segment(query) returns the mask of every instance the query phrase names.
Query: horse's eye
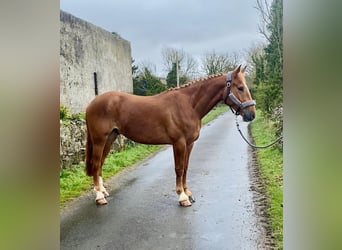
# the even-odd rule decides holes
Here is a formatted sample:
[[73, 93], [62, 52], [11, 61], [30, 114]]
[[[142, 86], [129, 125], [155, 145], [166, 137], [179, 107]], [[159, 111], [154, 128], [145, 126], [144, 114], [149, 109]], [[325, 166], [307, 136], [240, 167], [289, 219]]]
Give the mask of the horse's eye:
[[243, 93], [244, 87], [238, 87], [238, 89], [241, 93], [242, 91]]

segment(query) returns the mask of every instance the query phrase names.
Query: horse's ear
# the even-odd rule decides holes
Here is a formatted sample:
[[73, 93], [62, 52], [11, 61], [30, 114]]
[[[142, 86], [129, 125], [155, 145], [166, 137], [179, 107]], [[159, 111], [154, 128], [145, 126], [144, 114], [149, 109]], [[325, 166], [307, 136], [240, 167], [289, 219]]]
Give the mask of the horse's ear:
[[246, 64], [244, 68], [243, 66], [242, 73], [244, 73], [247, 67], [247, 66]]
[[241, 64], [237, 67], [236, 72], [237, 73], [239, 73], [241, 69], [242, 64], [241, 66]]

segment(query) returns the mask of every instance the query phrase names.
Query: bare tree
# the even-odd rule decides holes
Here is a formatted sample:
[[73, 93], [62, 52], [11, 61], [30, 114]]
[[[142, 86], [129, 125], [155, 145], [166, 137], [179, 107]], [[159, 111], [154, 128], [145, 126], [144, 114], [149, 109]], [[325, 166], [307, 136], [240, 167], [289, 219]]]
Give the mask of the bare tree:
[[138, 72], [137, 72], [138, 74], [142, 73], [147, 69], [151, 74], [156, 75], [156, 65], [152, 62], [148, 60], [145, 60], [141, 62], [138, 65]]
[[190, 78], [192, 78], [198, 75], [198, 64], [197, 60], [190, 55], [191, 54], [186, 54], [186, 57], [183, 65], [184, 73], [184, 74]]
[[183, 49], [177, 49], [168, 47], [164, 47], [162, 51], [162, 55], [164, 63], [165, 71], [169, 73], [172, 69], [173, 65], [174, 64], [178, 61], [179, 68], [181, 76], [182, 75], [191, 78], [197, 74], [198, 70], [198, 64], [196, 60], [189, 54], [185, 53]]
[[184, 61], [185, 56], [185, 52], [182, 50], [175, 49], [175, 48], [166, 47], [162, 49], [162, 54], [165, 70], [167, 72], [171, 71], [174, 63], [178, 60], [178, 62], [180, 62]]
[[255, 70], [256, 72], [255, 65], [255, 61], [254, 63], [255, 58], [260, 57], [264, 55], [264, 49], [266, 46], [266, 44], [259, 42], [261, 43], [256, 43], [252, 45], [249, 49], [245, 51], [245, 56], [247, 67], [247, 71], [246, 69], [247, 75], [248, 75], [253, 78], [255, 75]]
[[260, 16], [261, 21], [260, 22], [258, 25], [259, 32], [270, 42], [270, 35], [266, 27], [270, 25], [272, 20], [271, 21], [270, 5], [269, 0], [256, 0], [257, 4], [255, 7], [258, 11]]
[[235, 52], [231, 53], [216, 53], [214, 50], [213, 52], [207, 53], [202, 58], [202, 69], [205, 74], [208, 75], [225, 72], [232, 70], [237, 66], [240, 60], [240, 56], [239, 53]]
[[259, 31], [267, 40], [270, 44], [274, 43], [277, 48], [277, 51], [279, 59], [279, 63], [282, 65], [283, 61], [282, 52], [283, 43], [282, 42], [283, 37], [282, 32], [283, 32], [282, 25], [283, 27], [282, 20], [282, 16], [283, 7], [282, 0], [256, 0], [257, 5], [254, 7], [258, 10], [260, 17], [260, 22], [258, 26]]

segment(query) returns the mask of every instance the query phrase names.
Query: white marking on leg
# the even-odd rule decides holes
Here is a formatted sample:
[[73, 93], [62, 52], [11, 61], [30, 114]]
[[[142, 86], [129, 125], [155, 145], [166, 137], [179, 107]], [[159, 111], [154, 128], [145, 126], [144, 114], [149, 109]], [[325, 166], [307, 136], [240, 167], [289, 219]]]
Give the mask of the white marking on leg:
[[192, 196], [192, 192], [187, 188], [184, 189], [186, 194], [188, 197]]
[[179, 200], [177, 201], [181, 202], [179, 201], [184, 201], [188, 200], [188, 196], [186, 195], [184, 191], [180, 193], [182, 194], [179, 195]]
[[106, 197], [110, 196], [109, 195], [109, 194], [106, 189], [103, 185], [103, 180], [101, 176], [99, 176], [99, 182], [100, 190], [104, 195]]
[[96, 192], [96, 198], [95, 200], [96, 204], [100, 205], [104, 205], [107, 204], [107, 201], [104, 196], [103, 192], [97, 191]]
[[98, 191], [94, 188], [96, 192], [96, 197], [95, 201], [102, 199], [106, 198], [105, 197], [104, 194], [100, 191]]

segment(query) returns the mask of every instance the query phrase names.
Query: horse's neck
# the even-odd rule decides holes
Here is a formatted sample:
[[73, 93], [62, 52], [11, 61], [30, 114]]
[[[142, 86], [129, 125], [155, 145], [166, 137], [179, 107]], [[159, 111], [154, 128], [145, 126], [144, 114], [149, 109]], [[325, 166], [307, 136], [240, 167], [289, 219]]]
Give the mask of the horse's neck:
[[219, 76], [221, 77], [212, 78], [204, 81], [201, 85], [197, 90], [192, 98], [193, 106], [200, 118], [201, 119], [220, 101], [223, 99], [223, 93], [226, 85], [225, 80], [225, 76]]

